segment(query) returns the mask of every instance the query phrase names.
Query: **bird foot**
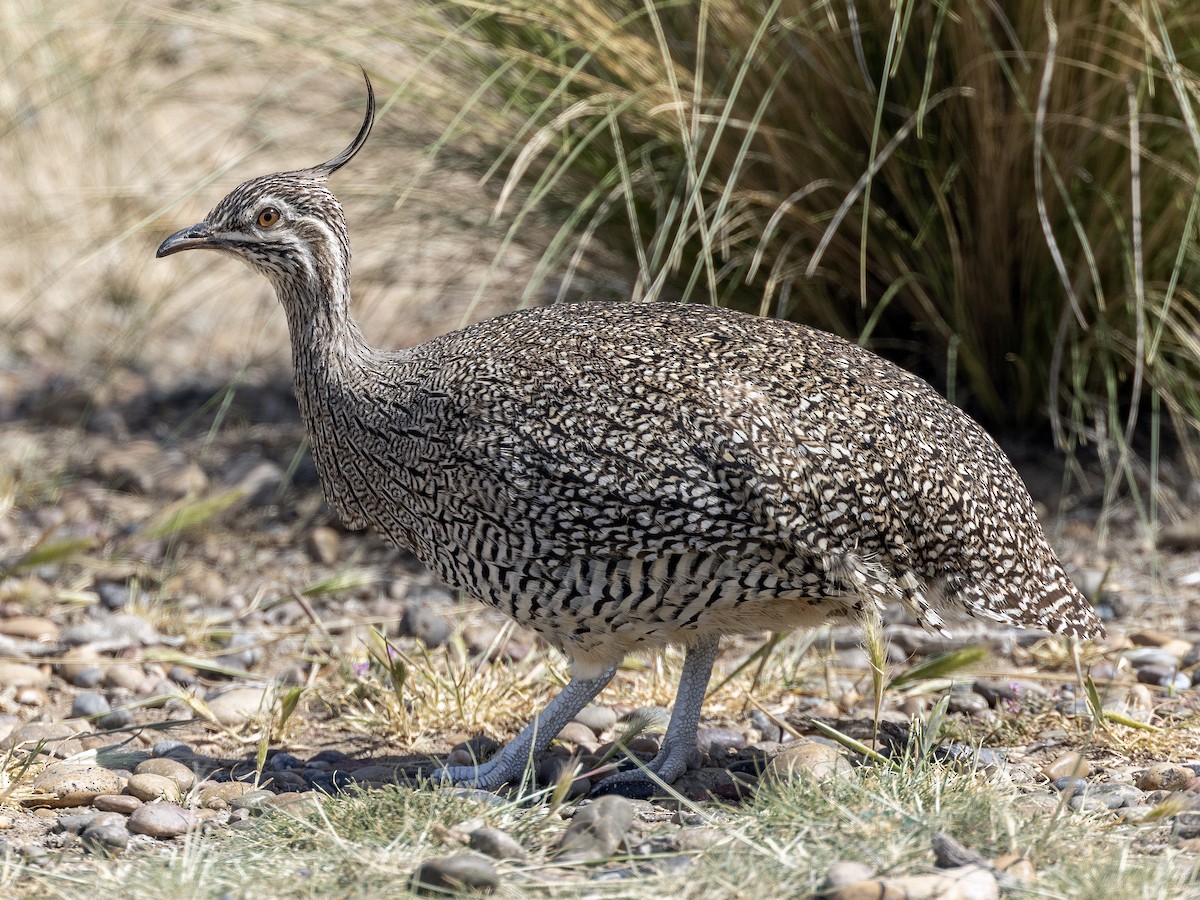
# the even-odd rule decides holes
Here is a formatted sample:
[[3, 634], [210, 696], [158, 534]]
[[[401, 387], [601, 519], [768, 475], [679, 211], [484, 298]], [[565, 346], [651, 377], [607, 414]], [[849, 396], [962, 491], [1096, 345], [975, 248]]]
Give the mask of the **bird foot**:
[[517, 762], [505, 758], [509, 755], [504, 750], [488, 761], [474, 766], [447, 766], [430, 773], [431, 779], [456, 786], [492, 791], [511, 781], [519, 780], [525, 769], [524, 760]]
[[694, 744], [664, 742], [658, 754], [649, 762], [642, 766], [610, 776], [597, 784], [592, 793], [596, 795], [615, 793], [642, 799], [651, 795], [659, 789], [659, 781], [670, 784], [686, 771], [700, 766], [701, 754]]

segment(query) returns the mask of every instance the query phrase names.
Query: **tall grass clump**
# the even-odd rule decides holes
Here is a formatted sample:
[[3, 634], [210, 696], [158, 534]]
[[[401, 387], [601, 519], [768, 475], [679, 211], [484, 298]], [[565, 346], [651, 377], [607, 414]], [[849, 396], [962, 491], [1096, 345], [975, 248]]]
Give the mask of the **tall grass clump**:
[[1156, 441], [1164, 417], [1187, 446], [1200, 415], [1196, 231], [1200, 8], [1187, 4], [1053, 0], [904, 2], [900, 0], [645, 0], [637, 3], [614, 0], [451, 0], [443, 9], [455, 23], [455, 43], [483, 84], [458, 124], [494, 129], [498, 172], [516, 231], [533, 208], [549, 200], [568, 210], [541, 275], [577, 269], [598, 237], [636, 261], [634, 296], [716, 302], [801, 320], [860, 340], [918, 372], [992, 427], [1009, 435], [1050, 432], [1068, 449], [1093, 446], [1113, 472], [1131, 472], [1133, 439]]

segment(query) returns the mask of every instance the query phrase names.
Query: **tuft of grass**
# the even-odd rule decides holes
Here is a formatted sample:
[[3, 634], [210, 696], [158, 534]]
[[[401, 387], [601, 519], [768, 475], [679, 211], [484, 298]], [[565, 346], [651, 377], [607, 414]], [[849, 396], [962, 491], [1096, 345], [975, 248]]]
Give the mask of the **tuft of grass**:
[[561, 209], [561, 226], [526, 296], [534, 299], [553, 275], [568, 283], [600, 240], [626, 254], [634, 299], [678, 298], [733, 305], [810, 322], [865, 342], [919, 373], [990, 426], [1008, 433], [1050, 431], [1065, 450], [1088, 448], [1139, 497], [1147, 474], [1131, 451], [1156, 449], [1166, 420], [1196, 460], [1195, 427], [1200, 420], [1200, 296], [1196, 295], [1200, 136], [1194, 106], [1200, 76], [1194, 54], [1200, 11], [1186, 4], [1023, 1], [1005, 6], [973, 0], [936, 3], [677, 2], [453, 0], [442, 7], [454, 24], [449, 49], [487, 89], [472, 93], [450, 127], [482, 127], [504, 180], [500, 207], [511, 206], [511, 233], [526, 229], [539, 205]]

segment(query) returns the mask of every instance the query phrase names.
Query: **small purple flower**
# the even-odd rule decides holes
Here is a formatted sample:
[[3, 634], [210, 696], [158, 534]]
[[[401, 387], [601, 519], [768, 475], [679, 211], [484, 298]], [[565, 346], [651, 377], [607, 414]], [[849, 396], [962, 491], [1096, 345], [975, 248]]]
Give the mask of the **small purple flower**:
[[369, 670], [369, 662], [364, 661], [362, 662], [357, 662], [353, 664], [353, 670], [357, 678], [361, 678], [366, 675]]

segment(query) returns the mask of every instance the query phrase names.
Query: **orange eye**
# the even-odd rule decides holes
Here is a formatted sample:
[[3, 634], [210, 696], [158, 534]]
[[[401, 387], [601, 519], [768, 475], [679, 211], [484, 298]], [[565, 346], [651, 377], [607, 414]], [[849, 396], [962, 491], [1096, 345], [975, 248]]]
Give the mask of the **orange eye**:
[[261, 211], [257, 219], [258, 226], [264, 228], [269, 228], [275, 225], [280, 220], [280, 213], [274, 207], [267, 207]]

